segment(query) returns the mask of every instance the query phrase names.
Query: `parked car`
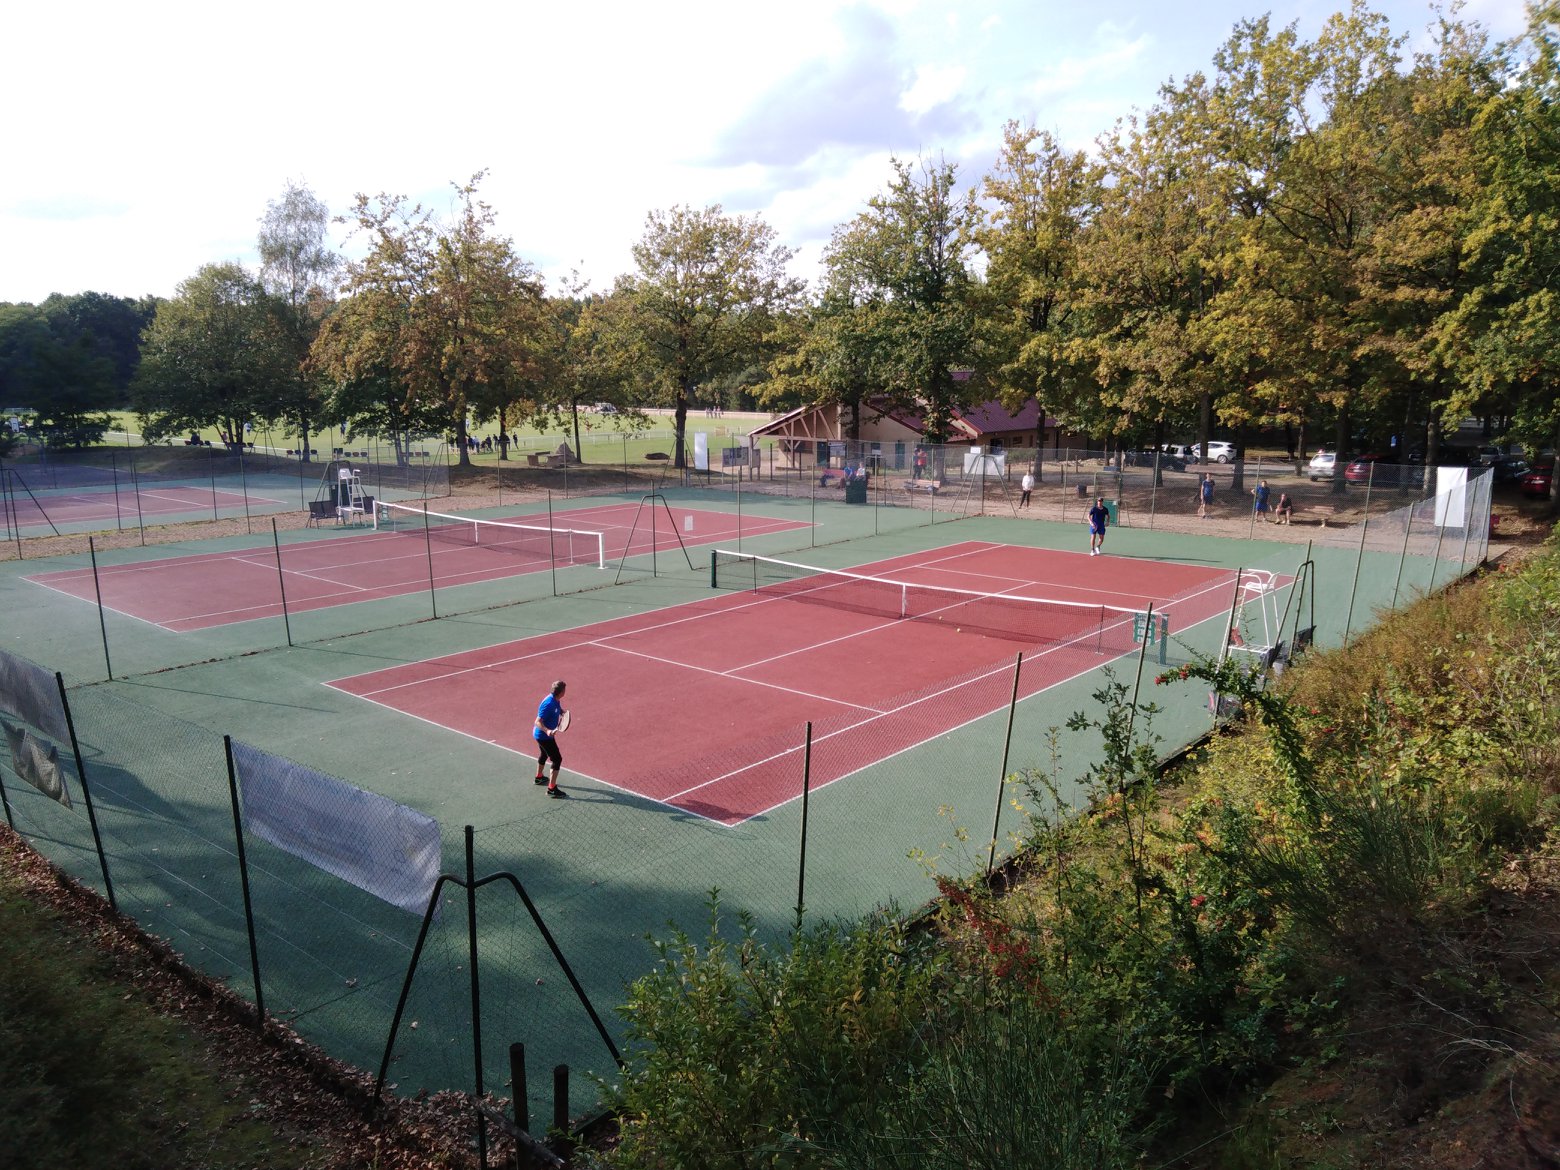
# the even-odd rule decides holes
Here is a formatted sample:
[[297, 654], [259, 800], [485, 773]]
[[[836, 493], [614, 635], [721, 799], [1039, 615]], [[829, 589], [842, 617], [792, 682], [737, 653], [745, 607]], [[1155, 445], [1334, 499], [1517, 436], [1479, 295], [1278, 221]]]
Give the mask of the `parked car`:
[[1178, 459], [1187, 465], [1196, 464], [1199, 460], [1198, 450], [1194, 447], [1186, 444], [1164, 444], [1161, 448], [1162, 452]]
[[1531, 468], [1523, 458], [1505, 457], [1496, 460], [1489, 464], [1494, 485], [1503, 486], [1519, 482]]
[[1235, 458], [1235, 447], [1233, 443], [1222, 441], [1209, 441], [1207, 445], [1207, 452], [1209, 461], [1223, 464], [1228, 463]]
[[1186, 461], [1172, 453], [1147, 448], [1140, 450], [1130, 450], [1125, 453], [1124, 463], [1129, 466], [1153, 467], [1157, 464], [1162, 470], [1177, 471], [1186, 471]]
[[1524, 495], [1535, 498], [1549, 498], [1553, 473], [1553, 465], [1533, 468], [1521, 476], [1518, 482], [1521, 491]]
[[1423, 468], [1394, 462], [1390, 455], [1378, 453], [1357, 456], [1346, 466], [1344, 474], [1346, 482], [1353, 484], [1369, 484], [1376, 487], [1392, 487], [1415, 486], [1423, 482]]
[[1323, 450], [1316, 453], [1309, 462], [1308, 469], [1309, 478], [1313, 482], [1325, 479], [1329, 480], [1333, 479], [1336, 471], [1337, 455], [1333, 452]]

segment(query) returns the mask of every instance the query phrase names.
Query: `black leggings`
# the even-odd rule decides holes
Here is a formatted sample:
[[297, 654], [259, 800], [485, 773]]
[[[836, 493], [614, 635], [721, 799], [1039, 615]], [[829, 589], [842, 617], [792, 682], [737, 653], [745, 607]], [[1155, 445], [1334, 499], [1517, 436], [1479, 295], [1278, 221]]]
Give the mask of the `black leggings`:
[[537, 763], [539, 773], [550, 759], [554, 769], [561, 769], [562, 759], [561, 752], [555, 738], [548, 737], [536, 741], [539, 749], [538, 764]]

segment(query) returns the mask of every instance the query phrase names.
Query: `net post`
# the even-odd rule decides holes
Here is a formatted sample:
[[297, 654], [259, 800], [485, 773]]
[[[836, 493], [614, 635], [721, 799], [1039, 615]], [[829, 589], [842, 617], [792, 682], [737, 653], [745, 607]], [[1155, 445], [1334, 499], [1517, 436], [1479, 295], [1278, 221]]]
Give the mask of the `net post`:
[[1024, 652], [1019, 651], [1016, 658], [1013, 676], [1013, 686], [1010, 700], [995, 809], [986, 870], [988, 880], [993, 870], [1005, 788], [1012, 734], [1019, 691]]
[[264, 1030], [265, 1012], [247, 862], [231, 736], [225, 734], [223, 738], [234, 827], [236, 851], [250, 956], [256, 1011], [256, 1027], [259, 1032]]
[[715, 549], [711, 549], [710, 556], [710, 584], [712, 589], [718, 589], [718, 584], [717, 554]]

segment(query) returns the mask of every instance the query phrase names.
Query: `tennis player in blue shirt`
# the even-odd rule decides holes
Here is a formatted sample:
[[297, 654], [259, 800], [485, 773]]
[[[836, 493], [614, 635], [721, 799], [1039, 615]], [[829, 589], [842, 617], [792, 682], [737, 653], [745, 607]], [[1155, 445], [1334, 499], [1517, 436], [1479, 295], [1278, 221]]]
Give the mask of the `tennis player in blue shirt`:
[[1093, 507], [1088, 511], [1088, 520], [1090, 536], [1090, 556], [1102, 555], [1105, 530], [1109, 521], [1109, 512], [1102, 497], [1097, 497]]
[[[548, 783], [547, 792], [550, 797], [561, 798], [568, 794], [558, 786], [558, 777], [562, 761], [561, 753], [555, 735], [565, 711], [561, 702], [566, 691], [566, 683], [562, 680], [557, 680], [539, 705], [532, 732], [539, 751], [535, 784]], [[549, 782], [544, 770], [550, 761], [551, 777]]]

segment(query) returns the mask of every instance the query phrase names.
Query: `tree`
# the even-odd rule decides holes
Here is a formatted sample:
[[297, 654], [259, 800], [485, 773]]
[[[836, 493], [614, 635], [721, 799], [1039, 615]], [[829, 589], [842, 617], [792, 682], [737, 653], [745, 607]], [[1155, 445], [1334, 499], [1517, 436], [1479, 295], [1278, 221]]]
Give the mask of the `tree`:
[[[1471, 119], [1479, 170], [1479, 189], [1471, 201], [1471, 226], [1463, 241], [1463, 260], [1476, 276], [1435, 324], [1438, 355], [1456, 372], [1459, 384], [1447, 405], [1447, 414], [1496, 409], [1511, 420], [1510, 433], [1534, 446], [1560, 449], [1560, 397], [1554, 390], [1560, 379], [1560, 299], [1555, 292], [1554, 273], [1560, 269], [1560, 36], [1555, 5], [1534, 8], [1527, 39], [1530, 59], [1520, 78], [1485, 99]], [[1550, 510], [1560, 512], [1560, 485], [1551, 482]]]
[[295, 358], [296, 373], [285, 399], [277, 403], [274, 417], [286, 417], [295, 423], [306, 460], [312, 426], [321, 408], [326, 388], [306, 359], [334, 300], [334, 288], [341, 266], [339, 257], [326, 245], [330, 211], [306, 186], [289, 181], [281, 199], [269, 202], [260, 223], [258, 249], [261, 260], [260, 281], [276, 300], [286, 339]]
[[[438, 226], [420, 205], [408, 206], [402, 196], [357, 197], [353, 214], [359, 229], [370, 238], [366, 256], [347, 265], [347, 299], [319, 336], [311, 354], [311, 365], [332, 380], [334, 409], [355, 429], [396, 427], [419, 420], [437, 420], [438, 428], [454, 436], [462, 466], [470, 466], [466, 441], [468, 408], [491, 409], [514, 385], [532, 375], [545, 340], [543, 286], [531, 266], [515, 254], [510, 239], [496, 235], [492, 209], [477, 198], [482, 172], [455, 188], [461, 211], [453, 223]], [[372, 402], [372, 395], [386, 395], [385, 402]]]
[[244, 423], [271, 416], [296, 380], [296, 358], [278, 302], [268, 295], [258, 279], [238, 264], [206, 265], [180, 284], [173, 299], [161, 303], [145, 335], [143, 359], [132, 391], [150, 437], [215, 426], [230, 436], [242, 436]]
[[871, 374], [892, 405], [920, 414], [928, 443], [946, 443], [955, 410], [968, 404], [976, 383], [956, 380], [954, 371], [973, 366], [976, 354], [974, 283], [967, 260], [978, 218], [973, 199], [955, 195], [956, 167], [945, 162], [914, 165], [894, 158], [894, 177], [884, 192], [869, 199], [867, 209], [835, 232], [825, 256], [832, 291], [853, 306], [852, 335], [871, 351]]
[[139, 363], [139, 336], [152, 314], [154, 301], [136, 301], [91, 292], [70, 296], [52, 295], [40, 305], [0, 306], [0, 395], [9, 403], [26, 405], [35, 413], [34, 426], [54, 443], [78, 446], [99, 441], [111, 422], [106, 411], [126, 403], [129, 383]]
[[1083, 152], [1065, 152], [1050, 134], [1010, 121], [1004, 129], [1004, 146], [995, 170], [982, 183], [984, 205], [975, 238], [987, 258], [980, 332], [982, 363], [1001, 400], [1013, 410], [1032, 397], [1040, 403], [1042, 415], [1077, 397], [1086, 370], [1074, 359], [1075, 345], [1083, 327], [1081, 276], [1082, 249], [1101, 202], [1103, 169]]
[[625, 335], [603, 340], [602, 352], [633, 355], [654, 396], [675, 406], [675, 467], [685, 467], [686, 412], [697, 386], [760, 360], [775, 318], [794, 304], [804, 285], [785, 272], [793, 252], [776, 243], [774, 230], [757, 217], [729, 216], [716, 204], [699, 211], [683, 205], [648, 214], [645, 233], [633, 249], [636, 273], [619, 278], [612, 299], [628, 311], [613, 319], [597, 314], [595, 323], [621, 326]]

